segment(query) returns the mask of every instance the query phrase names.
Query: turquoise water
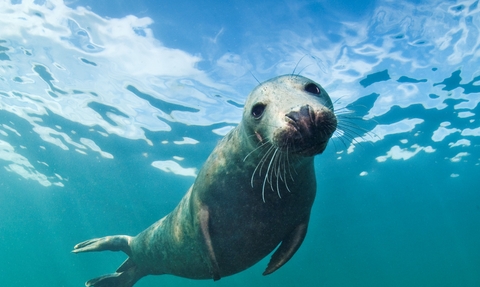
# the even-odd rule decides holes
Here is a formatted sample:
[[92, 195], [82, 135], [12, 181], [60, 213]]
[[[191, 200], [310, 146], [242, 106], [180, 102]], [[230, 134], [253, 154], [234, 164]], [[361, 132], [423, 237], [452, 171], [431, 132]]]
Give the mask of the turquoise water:
[[343, 117], [343, 127], [315, 163], [319, 187], [306, 240], [292, 260], [272, 275], [261, 276], [268, 259], [239, 274], [214, 282], [189, 280], [168, 275], [145, 277], [136, 286], [480, 286], [480, 122], [479, 45], [480, 11], [477, 1], [421, 1], [393, 4], [389, 2], [307, 1], [220, 4], [216, 3], [120, 1], [107, 5], [97, 1], [62, 2], [58, 1], [5, 1], [0, 3], [0, 199], [0, 266], [2, 286], [82, 286], [86, 280], [114, 271], [125, 259], [125, 254], [107, 252], [75, 255], [70, 252], [75, 244], [86, 239], [114, 234], [136, 234], [172, 210], [193, 182], [199, 168], [221, 137], [239, 122], [244, 101], [257, 82], [295, 71], [320, 83], [330, 94], [337, 110], [348, 109], [354, 112], [354, 122]]

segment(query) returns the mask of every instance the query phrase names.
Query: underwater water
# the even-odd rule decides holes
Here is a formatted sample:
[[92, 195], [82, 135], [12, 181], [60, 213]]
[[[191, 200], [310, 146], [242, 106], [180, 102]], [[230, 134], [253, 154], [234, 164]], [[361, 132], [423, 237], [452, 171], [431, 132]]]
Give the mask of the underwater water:
[[285, 266], [269, 276], [261, 275], [268, 262], [268, 257], [242, 273], [219, 280], [192, 280], [166, 275], [145, 277], [136, 286], [480, 286], [480, 55], [480, 8], [477, 1], [261, 1], [229, 2], [161, 1], [29, 1], [0, 1], [0, 245], [2, 286], [81, 286], [89, 279], [114, 271], [127, 256], [112, 252], [72, 254], [73, 245], [86, 239], [115, 234], [135, 235], [171, 211], [181, 199], [217, 142], [241, 120], [243, 103], [251, 90], [260, 82], [282, 74], [298, 73], [319, 83], [327, 90], [339, 111], [351, 110], [353, 118], [339, 116], [339, 130], [325, 151], [315, 159], [318, 188], [307, 236], [301, 248]]

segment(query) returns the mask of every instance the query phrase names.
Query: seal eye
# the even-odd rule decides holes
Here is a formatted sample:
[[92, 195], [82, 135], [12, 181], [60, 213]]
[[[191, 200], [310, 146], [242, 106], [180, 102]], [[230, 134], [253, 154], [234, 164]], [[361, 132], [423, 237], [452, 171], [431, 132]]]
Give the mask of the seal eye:
[[320, 92], [320, 88], [317, 85], [313, 83], [310, 83], [306, 85], [304, 89], [308, 92], [314, 94], [319, 95], [321, 91]]
[[261, 103], [259, 103], [255, 105], [252, 107], [251, 113], [252, 115], [255, 119], [258, 119], [263, 115], [266, 105]]

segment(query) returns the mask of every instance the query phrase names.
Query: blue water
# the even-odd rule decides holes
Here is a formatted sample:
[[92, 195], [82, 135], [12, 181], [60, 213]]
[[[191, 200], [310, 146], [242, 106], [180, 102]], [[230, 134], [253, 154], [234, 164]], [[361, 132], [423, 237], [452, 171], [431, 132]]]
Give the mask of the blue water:
[[272, 1], [231, 3], [183, 1], [118, 1], [106, 4], [102, 1], [39, 1], [4, 1], [0, 3], [0, 260], [1, 286], [82, 286], [86, 280], [114, 271], [125, 259], [125, 254], [107, 252], [75, 255], [70, 252], [75, 244], [86, 239], [114, 234], [136, 234], [172, 210], [192, 183], [200, 167], [220, 138], [239, 122], [244, 101], [257, 82], [295, 71], [322, 84], [334, 100], [337, 111], [353, 110], [354, 119], [340, 117], [341, 128], [324, 153], [315, 159], [319, 187], [306, 240], [291, 261], [270, 276], [261, 276], [268, 259], [241, 273], [216, 282], [189, 280], [168, 275], [145, 277], [136, 286], [480, 286], [480, 120], [480, 62], [479, 58], [480, 10], [477, 1], [404, 1], [396, 4], [385, 1], [298, 1], [284, 2]]

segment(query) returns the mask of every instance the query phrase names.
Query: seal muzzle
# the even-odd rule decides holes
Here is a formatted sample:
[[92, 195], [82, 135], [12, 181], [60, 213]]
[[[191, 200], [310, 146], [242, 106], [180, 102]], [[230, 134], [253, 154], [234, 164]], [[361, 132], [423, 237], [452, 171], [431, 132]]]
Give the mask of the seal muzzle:
[[283, 149], [288, 149], [294, 153], [295, 153], [307, 156], [312, 156], [323, 152], [326, 147], [328, 141], [337, 127], [337, 120], [334, 114], [331, 110], [324, 107], [317, 109], [312, 108], [310, 105], [303, 105], [299, 110], [290, 112], [285, 115], [286, 126], [279, 131], [275, 137], [275, 142], [277, 142], [279, 147]]

